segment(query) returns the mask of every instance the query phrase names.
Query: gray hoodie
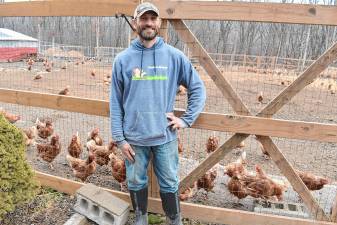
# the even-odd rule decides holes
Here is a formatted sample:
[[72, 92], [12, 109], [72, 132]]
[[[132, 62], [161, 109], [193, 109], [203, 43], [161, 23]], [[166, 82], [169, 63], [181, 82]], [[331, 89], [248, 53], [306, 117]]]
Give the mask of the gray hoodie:
[[162, 38], [156, 37], [156, 43], [150, 48], [145, 48], [138, 38], [131, 43], [131, 46], [117, 55], [113, 63], [111, 89], [110, 102], [110, 108], [111, 128], [112, 136], [119, 146], [127, 142], [134, 145], [147, 146], [151, 146], [160, 145], [176, 139], [178, 135], [168, 125], [168, 120], [165, 113], [173, 112], [176, 93], [179, 85], [184, 85], [188, 90], [188, 104], [186, 112], [182, 115], [181, 119], [190, 127], [196, 119], [204, 107], [206, 96], [204, 84], [186, 56], [179, 50], [165, 43]]

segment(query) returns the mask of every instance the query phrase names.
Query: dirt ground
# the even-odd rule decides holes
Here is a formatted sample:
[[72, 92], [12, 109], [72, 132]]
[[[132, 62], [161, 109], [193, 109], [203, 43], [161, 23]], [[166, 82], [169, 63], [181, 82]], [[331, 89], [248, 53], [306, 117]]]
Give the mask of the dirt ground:
[[[51, 72], [46, 72], [41, 62], [34, 64], [31, 71], [27, 70], [26, 62], [6, 63], [0, 63], [0, 88], [35, 91], [56, 94], [68, 85], [72, 96], [108, 100], [110, 84], [105, 84], [104, 78], [111, 73], [111, 65], [93, 61], [87, 61], [83, 64], [61, 60], [54, 60], [54, 65]], [[22, 119], [15, 124], [19, 127], [24, 128], [34, 125], [36, 118], [51, 118], [56, 132], [61, 135], [62, 152], [54, 161], [54, 170], [50, 169], [46, 163], [37, 159], [35, 147], [28, 147], [27, 152], [27, 159], [35, 170], [75, 180], [65, 159], [67, 146], [70, 142], [71, 136], [78, 131], [84, 146], [87, 133], [95, 127], [99, 127], [106, 145], [110, 136], [109, 118], [40, 108], [1, 103], [2, 108], [12, 113], [21, 115]], [[306, 88], [276, 114], [273, 118], [333, 124], [337, 124], [337, 73], [327, 73]], [[222, 69], [223, 74], [230, 82], [252, 114], [256, 113], [297, 77], [298, 73], [284, 70], [262, 71], [234, 67]], [[276, 144], [295, 168], [325, 176], [335, 182], [337, 178], [337, 143], [331, 143], [280, 138], [272, 137]], [[48, 224], [62, 224], [73, 214], [71, 207], [74, 203], [74, 199], [69, 196], [58, 193], [52, 204], [35, 211], [38, 205], [44, 204], [38, 198], [16, 210], [13, 214], [9, 214], [2, 224], [11, 225], [18, 224], [22, 225], [29, 224], [41, 225]], [[223, 143], [233, 134], [229, 133], [195, 129], [185, 129], [180, 133], [184, 148], [182, 158], [194, 160], [197, 164], [206, 157], [205, 144], [209, 135], [217, 135], [220, 139], [220, 143]], [[247, 151], [248, 168], [253, 169], [255, 164], [259, 164], [271, 175], [281, 175], [280, 171], [272, 161], [263, 157], [259, 145], [253, 137], [249, 137], [245, 141], [244, 149], [236, 149], [219, 162], [222, 166], [236, 159], [242, 150]], [[229, 104], [223, 97], [212, 81], [201, 68], [196, 67], [207, 87], [207, 103], [204, 111], [215, 113], [234, 113]], [[235, 197], [211, 195], [210, 199], [205, 199], [202, 191], [189, 201], [196, 203], [231, 208], [248, 209], [237, 204]], [[98, 167], [95, 174], [89, 177], [87, 181], [100, 186], [119, 190], [119, 184], [113, 179], [109, 166]], [[186, 104], [186, 95], [177, 95], [176, 108], [184, 108]], [[181, 167], [181, 179], [193, 168]], [[262, 91], [263, 103], [258, 102], [257, 98]], [[36, 74], [42, 74], [42, 79], [34, 80]], [[198, 221], [187, 221], [187, 224], [198, 224]], [[220, 184], [219, 189], [226, 189], [226, 184]], [[66, 64], [67, 69], [60, 69]], [[39, 143], [44, 141], [38, 138]], [[82, 157], [86, 157], [85, 151]], [[219, 173], [220, 177], [225, 175]]]

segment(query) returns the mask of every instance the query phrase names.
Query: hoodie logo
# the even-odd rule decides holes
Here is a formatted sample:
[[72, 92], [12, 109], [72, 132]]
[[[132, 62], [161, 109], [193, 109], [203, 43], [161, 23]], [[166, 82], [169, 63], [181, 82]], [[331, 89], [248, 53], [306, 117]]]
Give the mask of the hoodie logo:
[[167, 80], [167, 75], [157, 75], [159, 74], [153, 75], [148, 75], [143, 69], [142, 71], [138, 68], [134, 68], [132, 71], [132, 80]]
[[142, 71], [138, 68], [134, 68], [132, 72], [132, 79], [137, 78], [137, 79], [142, 78], [146, 75], [145, 71]]

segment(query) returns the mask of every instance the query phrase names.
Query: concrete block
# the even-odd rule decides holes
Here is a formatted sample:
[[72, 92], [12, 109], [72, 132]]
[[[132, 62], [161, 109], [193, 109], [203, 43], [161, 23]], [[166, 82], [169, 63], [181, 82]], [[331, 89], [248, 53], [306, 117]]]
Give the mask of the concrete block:
[[68, 219], [64, 225], [87, 225], [89, 224], [87, 218], [84, 216], [80, 214], [76, 213], [72, 216], [72, 217]]
[[110, 193], [105, 191], [98, 187], [92, 184], [86, 184], [77, 190], [76, 194], [77, 198], [77, 201], [74, 207], [75, 211], [85, 216], [100, 225], [123, 225], [127, 222], [130, 209], [130, 205], [122, 199], [118, 198]]
[[274, 202], [267, 202], [259, 200], [256, 200], [254, 204], [254, 212], [264, 213], [269, 214], [285, 216], [291, 217], [304, 218], [310, 218], [309, 214], [305, 211], [305, 208], [303, 204], [298, 203], [294, 203]]

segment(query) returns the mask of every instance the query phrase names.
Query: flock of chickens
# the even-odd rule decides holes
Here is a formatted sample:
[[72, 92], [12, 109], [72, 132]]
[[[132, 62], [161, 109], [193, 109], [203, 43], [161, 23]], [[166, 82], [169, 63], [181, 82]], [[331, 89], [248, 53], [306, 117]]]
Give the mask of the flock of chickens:
[[[99, 129], [95, 128], [90, 133], [89, 131], [86, 144], [86, 148], [88, 152], [86, 159], [81, 159], [81, 155], [83, 151], [83, 147], [80, 139], [78, 133], [73, 135], [67, 149], [68, 151], [66, 158], [70, 167], [72, 168], [74, 176], [84, 182], [87, 178], [95, 172], [97, 166], [109, 165], [111, 166], [112, 176], [121, 184], [121, 190], [125, 190], [126, 186], [125, 179], [126, 181], [126, 169], [124, 160], [117, 155], [117, 144], [111, 140], [107, 146], [103, 145], [103, 141], [99, 134]], [[41, 121], [37, 118], [35, 124], [27, 129], [22, 129], [26, 146], [36, 146], [37, 156], [43, 160], [49, 163], [49, 167], [53, 169], [52, 161], [60, 154], [62, 149], [59, 135], [54, 132], [54, 128], [51, 120], [47, 119]], [[0, 114], [3, 114], [6, 119], [11, 123], [14, 123], [20, 119], [20, 116], [9, 113], [4, 110], [0, 109]], [[37, 142], [37, 137], [46, 140], [46, 142], [43, 141]]]
[[[43, 67], [46, 72], [51, 72], [53, 67], [54, 67], [54, 63], [53, 62], [48, 60], [49, 59], [42, 59], [42, 58], [38, 60], [43, 63]], [[31, 71], [33, 66], [35, 62], [32, 58], [28, 58], [26, 61], [28, 71]], [[105, 74], [103, 78], [103, 84], [105, 85], [109, 85], [111, 82], [111, 75], [109, 74]], [[66, 87], [58, 92], [59, 95], [69, 95], [70, 90], [70, 86], [68, 84]], [[85, 64], [87, 60], [92, 60], [94, 59], [89, 59], [83, 58], [83, 60], [81, 61], [77, 61], [73, 64], [77, 66], [80, 64]], [[39, 73], [38, 73], [34, 76], [33, 80], [39, 80], [43, 78], [43, 74]], [[95, 77], [96, 76], [96, 72], [93, 68], [90, 72], [91, 77]], [[66, 70], [67, 68], [67, 64], [65, 64], [58, 67], [62, 70]]]
[[[88, 152], [86, 159], [81, 159], [83, 148], [78, 133], [73, 135], [67, 149], [68, 151], [66, 158], [70, 167], [72, 168], [74, 176], [84, 181], [95, 172], [97, 166], [110, 165], [113, 177], [119, 182], [122, 191], [126, 189], [126, 169], [124, 160], [119, 157], [117, 153], [117, 145], [114, 141], [110, 141], [108, 145], [103, 145], [103, 141], [99, 134], [99, 129], [95, 127], [88, 135], [86, 144], [86, 148]], [[230, 178], [227, 184], [227, 187], [230, 193], [240, 199], [246, 198], [248, 196], [270, 200], [278, 201], [283, 199], [283, 193], [288, 188], [289, 184], [281, 180], [270, 178], [261, 167], [260, 165], [255, 165], [255, 173], [247, 169], [246, 151], [242, 151], [241, 156], [235, 161], [230, 163], [224, 167], [224, 174]], [[48, 119], [41, 121], [37, 119], [34, 126], [27, 129], [23, 129], [24, 139], [27, 146], [36, 146], [37, 154], [41, 159], [49, 163], [50, 167], [53, 168], [52, 163], [55, 158], [61, 153], [61, 145], [59, 135], [55, 134], [52, 121]], [[194, 196], [199, 189], [204, 189], [207, 193], [213, 190], [218, 171], [217, 165], [208, 171], [193, 184], [193, 186], [186, 189], [180, 195], [180, 200], [184, 201]], [[309, 190], [319, 190], [325, 185], [331, 182], [328, 179], [314, 175], [310, 173], [297, 170], [296, 172]], [[206, 145], [206, 151], [208, 155], [219, 148], [219, 137], [213, 135], [208, 138]], [[19, 116], [9, 113], [1, 109], [0, 113], [4, 115], [9, 122], [14, 123], [21, 118]], [[180, 137], [178, 137], [178, 152], [182, 153], [184, 150]], [[36, 143], [37, 137], [46, 140], [50, 139], [50, 143]], [[241, 148], [245, 146], [243, 141], [237, 147]]]
[[[240, 200], [249, 196], [266, 200], [270, 200], [279, 201], [283, 199], [283, 193], [290, 185], [284, 181], [270, 178], [261, 167], [260, 165], [255, 165], [255, 173], [246, 169], [246, 164], [247, 166], [246, 153], [244, 150], [240, 157], [234, 162], [230, 163], [224, 167], [224, 174], [230, 178], [227, 184], [228, 191]], [[192, 187], [187, 188], [180, 196], [180, 200], [184, 201], [194, 196], [197, 190], [203, 189], [207, 192], [211, 192], [215, 185], [215, 180], [217, 176], [217, 166], [215, 166], [208, 171], [194, 183]], [[324, 185], [330, 183], [328, 179], [314, 175], [310, 173], [296, 170], [296, 172], [310, 191], [322, 189]], [[206, 146], [206, 153], [213, 153], [219, 146], [219, 138], [213, 135], [209, 137]], [[241, 143], [238, 147], [243, 147], [245, 143]], [[179, 144], [180, 151], [182, 152], [182, 145]]]

